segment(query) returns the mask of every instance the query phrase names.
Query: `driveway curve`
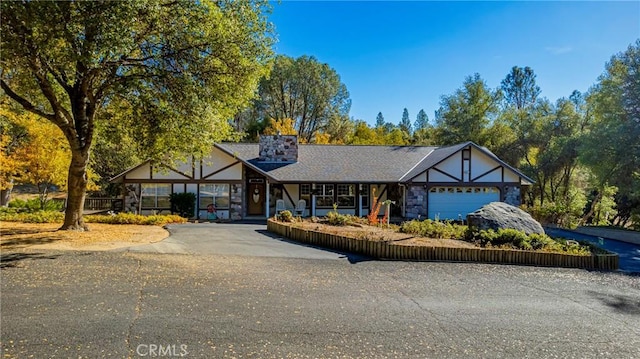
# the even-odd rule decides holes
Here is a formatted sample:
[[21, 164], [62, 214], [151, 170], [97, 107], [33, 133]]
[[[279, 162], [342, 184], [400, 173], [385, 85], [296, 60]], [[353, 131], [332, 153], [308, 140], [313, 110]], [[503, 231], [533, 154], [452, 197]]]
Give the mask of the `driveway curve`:
[[266, 224], [244, 223], [189, 223], [185, 224], [173, 224], [166, 227], [171, 234], [168, 238], [157, 243], [131, 247], [126, 251], [135, 252], [197, 254], [236, 255], [242, 256], [259, 257], [297, 258], [308, 259], [346, 259], [353, 260], [359, 258], [350, 254], [340, 253], [324, 249], [303, 245], [293, 242], [267, 231]]

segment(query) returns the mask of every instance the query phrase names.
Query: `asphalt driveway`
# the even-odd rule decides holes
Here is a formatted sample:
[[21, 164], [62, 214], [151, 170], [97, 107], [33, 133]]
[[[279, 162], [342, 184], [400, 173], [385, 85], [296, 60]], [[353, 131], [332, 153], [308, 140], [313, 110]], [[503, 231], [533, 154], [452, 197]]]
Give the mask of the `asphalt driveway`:
[[470, 263], [375, 261], [291, 243], [266, 232], [265, 224], [209, 224], [169, 225], [172, 235], [164, 241], [120, 251], [102, 252], [50, 251], [3, 253], [0, 274], [0, 358], [44, 357], [127, 357], [131, 358], [179, 356], [210, 358], [499, 358], [636, 358], [640, 344], [640, 276], [620, 273], [594, 272], [576, 269], [526, 267]]
[[157, 243], [132, 247], [124, 250], [133, 252], [169, 253], [192, 254], [237, 255], [253, 257], [269, 257], [315, 259], [341, 259], [358, 260], [358, 256], [349, 255], [318, 248], [303, 245], [293, 242], [267, 231], [266, 224], [219, 223], [190, 223], [169, 225], [167, 228], [171, 234], [169, 238]]
[[[0, 358], [141, 358], [179, 356], [183, 354], [188, 358], [610, 358], [637, 358], [640, 345], [640, 277], [572, 269], [524, 267], [465, 263], [366, 261], [351, 263], [344, 259], [311, 259], [239, 256], [233, 255], [191, 255], [123, 252], [77, 252], [48, 251], [18, 255], [0, 271], [0, 301], [1, 307]], [[158, 355], [160, 345], [165, 355]]]
[[[195, 254], [236, 255], [254, 257], [269, 257], [315, 259], [347, 259], [351, 261], [361, 261], [363, 257], [356, 255], [334, 252], [330, 250], [303, 245], [266, 231], [266, 224], [246, 223], [186, 223], [166, 226], [171, 234], [169, 238], [157, 243], [132, 247], [122, 250], [133, 252]], [[546, 228], [547, 233], [553, 236], [589, 241], [619, 255], [620, 259], [620, 269], [625, 272], [640, 273], [640, 246], [608, 239], [600, 240], [596, 237], [577, 233], [560, 229]]]

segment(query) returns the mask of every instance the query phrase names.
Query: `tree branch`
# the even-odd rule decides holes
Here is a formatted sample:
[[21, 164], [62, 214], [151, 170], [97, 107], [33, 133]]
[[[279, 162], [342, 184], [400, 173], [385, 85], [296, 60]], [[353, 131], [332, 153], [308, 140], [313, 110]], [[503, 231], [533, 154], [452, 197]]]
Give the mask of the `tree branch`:
[[69, 94], [71, 94], [72, 88], [65, 80], [66, 80], [66, 74], [62, 71], [59, 73], [54, 70], [49, 64], [48, 62], [41, 58], [40, 59], [41, 61], [44, 65], [46, 69], [54, 78], [63, 89]]
[[24, 109], [37, 115], [47, 119], [53, 122], [56, 122], [56, 118], [55, 114], [50, 114], [38, 109], [28, 100], [14, 92], [4, 80], [0, 80], [0, 86], [5, 92], [8, 96], [20, 104]]

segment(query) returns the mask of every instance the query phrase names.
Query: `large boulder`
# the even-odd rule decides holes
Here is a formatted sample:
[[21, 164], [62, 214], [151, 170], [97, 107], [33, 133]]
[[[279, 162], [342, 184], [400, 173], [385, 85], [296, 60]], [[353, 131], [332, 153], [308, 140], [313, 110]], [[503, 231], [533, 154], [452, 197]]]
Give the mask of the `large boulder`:
[[484, 230], [490, 229], [497, 230], [501, 228], [505, 229], [508, 228], [519, 230], [528, 234], [536, 233], [541, 234], [545, 233], [541, 224], [534, 219], [526, 212], [516, 207], [503, 202], [492, 202], [467, 215], [468, 226]]

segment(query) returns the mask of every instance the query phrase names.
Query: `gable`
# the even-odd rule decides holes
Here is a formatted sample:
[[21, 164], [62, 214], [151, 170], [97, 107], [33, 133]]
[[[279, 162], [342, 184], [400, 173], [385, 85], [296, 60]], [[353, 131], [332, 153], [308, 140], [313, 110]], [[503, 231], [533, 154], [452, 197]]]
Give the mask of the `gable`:
[[415, 182], [448, 183], [495, 183], [504, 182], [530, 184], [530, 180], [496, 157], [485, 149], [479, 147], [472, 143], [468, 143], [466, 146], [458, 148], [446, 157], [441, 159], [422, 172], [414, 176], [410, 181]]
[[129, 179], [151, 179], [151, 165], [149, 162], [145, 162], [139, 166], [129, 171], [129, 172], [124, 175], [124, 178]]
[[[147, 161], [117, 177], [126, 180], [175, 180], [190, 179], [191, 177], [188, 173], [184, 173], [179, 169], [174, 168], [164, 165], [154, 166], [148, 161]], [[190, 163], [181, 163], [176, 167], [186, 170], [191, 168]]]
[[238, 159], [226, 153], [218, 148], [214, 147], [209, 155], [202, 160], [200, 168], [200, 178], [210, 180], [238, 180], [242, 179], [242, 162]]
[[191, 161], [180, 161], [182, 162], [177, 162], [171, 166], [164, 164], [156, 166], [153, 166], [153, 179], [164, 179], [173, 180], [192, 179], [194, 169]]

